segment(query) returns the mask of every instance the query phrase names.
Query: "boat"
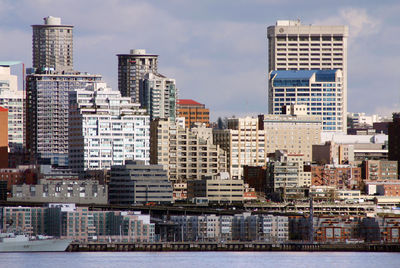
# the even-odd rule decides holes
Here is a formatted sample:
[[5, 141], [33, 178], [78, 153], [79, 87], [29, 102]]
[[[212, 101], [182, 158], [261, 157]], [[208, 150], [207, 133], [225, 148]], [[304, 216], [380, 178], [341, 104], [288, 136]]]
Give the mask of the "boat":
[[62, 252], [66, 250], [72, 241], [67, 239], [58, 239], [48, 236], [39, 236], [31, 237], [25, 234], [5, 233], [0, 233], [0, 253], [5, 252]]

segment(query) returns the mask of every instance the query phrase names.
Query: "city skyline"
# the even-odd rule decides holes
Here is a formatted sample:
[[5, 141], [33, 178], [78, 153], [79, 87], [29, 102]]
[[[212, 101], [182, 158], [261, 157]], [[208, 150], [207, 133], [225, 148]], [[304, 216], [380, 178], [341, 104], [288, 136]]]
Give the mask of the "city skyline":
[[[51, 16], [61, 17], [63, 24], [74, 25], [74, 64], [76, 70], [103, 75], [104, 79], [113, 89], [117, 90], [118, 71], [116, 54], [123, 53], [132, 49], [145, 49], [149, 52], [160, 55], [160, 68], [165, 75], [176, 78], [177, 86], [180, 90], [180, 98], [193, 99], [207, 105], [211, 111], [211, 120], [215, 121], [220, 116], [232, 116], [255, 115], [268, 112], [267, 75], [268, 70], [266, 30], [268, 26], [274, 25], [277, 20], [296, 19], [300, 18], [303, 24], [326, 25], [349, 25], [348, 64], [348, 111], [387, 114], [399, 110], [400, 101], [399, 82], [399, 71], [394, 67], [400, 56], [396, 54], [398, 41], [392, 33], [400, 27], [400, 23], [396, 18], [400, 5], [393, 1], [387, 1], [378, 7], [371, 1], [353, 1], [350, 6], [344, 1], [317, 5], [312, 1], [298, 3], [267, 1], [239, 1], [234, 3], [221, 1], [217, 3], [210, 1], [200, 3], [183, 1], [148, 1], [96, 1], [96, 6], [91, 0], [83, 3], [65, 1], [54, 3], [47, 1], [18, 1], [0, 1], [1, 26], [0, 35], [5, 41], [0, 46], [0, 57], [4, 60], [22, 60], [27, 68], [32, 66], [31, 45], [32, 25], [42, 23], [42, 17]], [[383, 79], [385, 87], [381, 86]], [[21, 74], [18, 68], [17, 75]]]

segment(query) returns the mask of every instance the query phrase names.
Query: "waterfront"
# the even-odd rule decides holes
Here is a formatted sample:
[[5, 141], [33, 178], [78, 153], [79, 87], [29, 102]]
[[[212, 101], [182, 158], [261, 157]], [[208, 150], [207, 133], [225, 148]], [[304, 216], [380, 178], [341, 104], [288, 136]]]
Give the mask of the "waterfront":
[[88, 253], [6, 253], [0, 254], [1, 258], [0, 267], [4, 267], [11, 268], [16, 267], [20, 268], [29, 267], [72, 267], [76, 268], [83, 267], [116, 267], [120, 268], [129, 267], [149, 267], [153, 268], [158, 267], [205, 267], [209, 268], [216, 267], [220, 268], [229, 267], [276, 267], [281, 266], [286, 268], [295, 267], [339, 267], [343, 268], [350, 267], [361, 267], [365, 268], [372, 267], [399, 267], [400, 261], [400, 253], [340, 252], [233, 252], [119, 252], [115, 253], [95, 252]]

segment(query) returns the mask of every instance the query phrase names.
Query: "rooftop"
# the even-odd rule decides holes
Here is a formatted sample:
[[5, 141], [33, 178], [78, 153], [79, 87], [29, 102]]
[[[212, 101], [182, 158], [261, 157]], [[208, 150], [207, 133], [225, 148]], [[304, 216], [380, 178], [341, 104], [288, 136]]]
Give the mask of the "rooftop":
[[177, 104], [180, 105], [204, 105], [202, 104], [197, 102], [191, 99], [179, 99], [178, 101], [177, 99]]
[[325, 81], [328, 76], [333, 76], [333, 80], [334, 82], [334, 77], [337, 71], [338, 70], [279, 70], [275, 71], [270, 72], [270, 79], [277, 79], [281, 80], [288, 79], [294, 80], [292, 79], [300, 79], [309, 80], [314, 74], [316, 75], [316, 79], [318, 82], [319, 78], [326, 78], [324, 79]]
[[22, 62], [19, 61], [0, 61], [0, 66], [5, 67], [7, 67], [19, 64]]

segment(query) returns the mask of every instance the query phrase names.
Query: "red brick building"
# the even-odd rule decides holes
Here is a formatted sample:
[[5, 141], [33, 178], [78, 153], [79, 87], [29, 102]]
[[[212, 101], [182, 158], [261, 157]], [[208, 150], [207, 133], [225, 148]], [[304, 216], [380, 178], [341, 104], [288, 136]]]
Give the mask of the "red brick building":
[[361, 181], [362, 181], [361, 174], [361, 168], [357, 167], [353, 167], [349, 165], [326, 165], [320, 166], [314, 165], [316, 166], [311, 166], [311, 175], [312, 185], [319, 186], [333, 186], [339, 190], [351, 190], [360, 189]]
[[208, 127], [210, 126], [209, 117], [209, 109], [204, 107], [206, 106], [205, 105], [190, 99], [181, 99], [177, 100], [177, 117], [184, 117], [185, 119], [185, 124], [186, 128], [190, 128], [191, 127], [196, 123], [205, 123]]
[[328, 242], [335, 243], [341, 243], [346, 242], [346, 240], [357, 238], [358, 234], [359, 222], [357, 218], [345, 217], [322, 216], [314, 219], [314, 240], [317, 242], [324, 243]]
[[7, 181], [7, 192], [11, 194], [12, 186], [12, 185], [31, 184], [33, 184], [32, 185], [37, 183], [37, 173], [35, 170], [28, 168], [27, 169], [19, 168], [13, 169], [7, 168], [3, 169], [0, 169], [0, 181]]

